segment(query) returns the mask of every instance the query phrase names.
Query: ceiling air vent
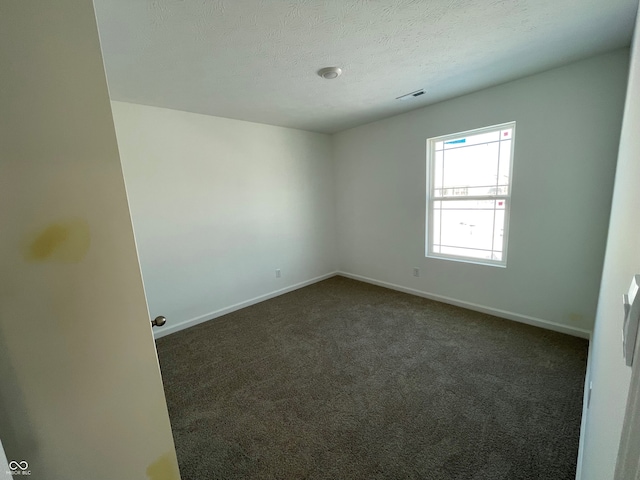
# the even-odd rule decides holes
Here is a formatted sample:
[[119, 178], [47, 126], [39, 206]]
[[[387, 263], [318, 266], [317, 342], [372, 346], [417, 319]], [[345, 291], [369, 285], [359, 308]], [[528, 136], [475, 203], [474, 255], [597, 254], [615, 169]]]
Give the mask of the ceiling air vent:
[[415, 91], [401, 96], [396, 98], [396, 99], [401, 100], [407, 100], [418, 97], [425, 94], [424, 89], [422, 89]]

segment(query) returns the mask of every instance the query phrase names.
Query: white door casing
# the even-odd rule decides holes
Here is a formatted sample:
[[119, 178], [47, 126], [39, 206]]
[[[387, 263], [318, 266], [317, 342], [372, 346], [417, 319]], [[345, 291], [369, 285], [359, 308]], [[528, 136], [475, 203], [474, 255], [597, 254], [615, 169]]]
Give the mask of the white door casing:
[[618, 453], [614, 480], [640, 480], [640, 334], [635, 340], [635, 351], [631, 374], [631, 379]]

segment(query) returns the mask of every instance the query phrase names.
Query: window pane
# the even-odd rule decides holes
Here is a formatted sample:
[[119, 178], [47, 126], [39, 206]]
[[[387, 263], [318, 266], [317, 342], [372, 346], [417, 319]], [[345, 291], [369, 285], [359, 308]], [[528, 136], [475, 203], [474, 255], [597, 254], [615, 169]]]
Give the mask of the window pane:
[[437, 253], [447, 254], [445, 253], [468, 251], [467, 253], [457, 253], [456, 255], [470, 256], [474, 258], [478, 258], [501, 261], [504, 242], [505, 198], [495, 200], [455, 200], [433, 202], [438, 204], [438, 209], [433, 211], [434, 220], [433, 251]]
[[434, 188], [434, 197], [440, 197], [444, 196], [451, 197], [478, 196], [486, 196], [490, 195], [497, 196], [504, 196], [508, 195], [508, 185], [486, 185], [488, 186], [469, 187]]
[[459, 138], [455, 138], [444, 141], [444, 149], [446, 150], [469, 146], [472, 145], [483, 144], [489, 142], [495, 142], [499, 141], [500, 137], [500, 131], [496, 131], [492, 132], [479, 134], [463, 136]]
[[432, 224], [433, 231], [433, 236], [432, 236], [434, 245], [435, 244], [440, 244], [440, 210], [434, 210], [433, 215], [433, 226]]
[[443, 173], [443, 153], [444, 152], [440, 151], [435, 153], [435, 162], [433, 171], [434, 177], [434, 188], [439, 189], [442, 187]]
[[465, 211], [470, 210], [488, 210], [493, 211], [496, 207], [496, 200], [447, 200], [440, 202], [434, 202], [442, 205], [438, 208], [449, 210], [461, 210]]
[[443, 153], [444, 167], [444, 177], [443, 188], [452, 187], [494, 186], [497, 185], [499, 142], [484, 144], [461, 148], [454, 150], [446, 150]]
[[495, 219], [493, 241], [493, 248], [494, 252], [502, 252], [504, 243], [504, 235], [505, 213], [505, 209], [501, 210], [496, 210], [495, 215]]
[[441, 215], [441, 246], [462, 247], [477, 249], [492, 250], [494, 228], [493, 227], [494, 210], [485, 210], [471, 209], [467, 210], [458, 209], [454, 210], [442, 210]]
[[475, 258], [479, 259], [488, 260], [492, 260], [492, 257], [497, 256], [489, 251], [483, 250], [474, 249], [460, 248], [448, 247], [442, 246], [440, 253], [458, 256]]
[[500, 142], [499, 170], [498, 175], [498, 180], [499, 184], [509, 185], [510, 181], [510, 166], [512, 142], [510, 139], [506, 141]]

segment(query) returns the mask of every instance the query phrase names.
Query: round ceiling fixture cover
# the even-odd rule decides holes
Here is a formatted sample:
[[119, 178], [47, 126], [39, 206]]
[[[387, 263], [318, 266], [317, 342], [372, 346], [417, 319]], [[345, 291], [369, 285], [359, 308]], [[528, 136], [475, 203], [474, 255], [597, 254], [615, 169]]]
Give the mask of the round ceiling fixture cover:
[[341, 68], [337, 67], [326, 67], [321, 69], [317, 72], [319, 76], [325, 79], [334, 79], [340, 76], [342, 72]]

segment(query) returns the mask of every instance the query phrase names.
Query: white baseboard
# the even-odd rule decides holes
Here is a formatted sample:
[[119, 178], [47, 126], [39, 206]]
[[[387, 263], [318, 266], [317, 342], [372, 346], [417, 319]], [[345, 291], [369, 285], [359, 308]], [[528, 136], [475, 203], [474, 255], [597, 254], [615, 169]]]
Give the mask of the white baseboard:
[[154, 329], [154, 338], [160, 338], [185, 329], [216, 318], [281, 295], [304, 287], [338, 275], [338, 272], [332, 272], [327, 274], [274, 291], [233, 305], [175, 324], [158, 329]]
[[168, 325], [160, 329], [154, 329], [154, 338], [160, 338], [207, 321], [278, 296], [338, 275], [410, 294], [480, 312], [515, 321], [583, 338], [590, 339], [591, 333], [590, 331], [524, 315], [463, 301], [440, 295], [422, 291], [342, 271], [335, 271], [251, 299], [172, 325]]
[[590, 331], [524, 315], [463, 301], [440, 295], [421, 291], [406, 287], [362, 276], [341, 271], [336, 274], [349, 278], [395, 290], [433, 300], [496, 316], [514, 321], [555, 331], [586, 339], [590, 339], [591, 333]]

